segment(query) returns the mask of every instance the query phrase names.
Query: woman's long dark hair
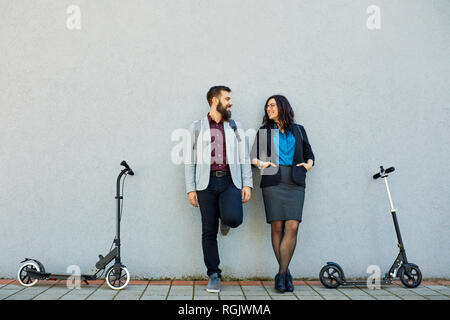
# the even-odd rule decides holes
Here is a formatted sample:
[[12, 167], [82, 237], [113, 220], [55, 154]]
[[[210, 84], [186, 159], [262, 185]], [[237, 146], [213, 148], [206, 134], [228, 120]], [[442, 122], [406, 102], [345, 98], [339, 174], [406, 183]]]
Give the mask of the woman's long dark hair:
[[262, 124], [272, 128], [275, 122], [269, 118], [267, 112], [266, 107], [270, 99], [275, 99], [278, 109], [278, 118], [284, 130], [293, 131], [294, 125], [295, 124], [294, 119], [294, 112], [287, 98], [281, 95], [274, 95], [269, 97], [266, 102], [264, 107], [265, 109], [265, 114], [263, 118]]

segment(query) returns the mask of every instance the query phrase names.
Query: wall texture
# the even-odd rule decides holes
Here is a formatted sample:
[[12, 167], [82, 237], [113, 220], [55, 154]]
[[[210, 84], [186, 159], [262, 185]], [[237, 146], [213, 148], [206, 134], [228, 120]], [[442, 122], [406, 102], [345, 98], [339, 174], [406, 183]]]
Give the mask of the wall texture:
[[[115, 221], [115, 179], [125, 158], [136, 174], [125, 181], [122, 229], [123, 259], [134, 278], [205, 277], [202, 254], [200, 212], [189, 205], [184, 190], [184, 169], [171, 162], [171, 133], [206, 115], [208, 108], [205, 95], [210, 86], [222, 83], [233, 88], [233, 117], [249, 128], [259, 127], [266, 98], [278, 92], [287, 96], [294, 108], [297, 121], [305, 126], [316, 158], [316, 166], [308, 174], [306, 199], [297, 248], [290, 267], [294, 277], [315, 278], [325, 261], [338, 261], [350, 277], [365, 277], [368, 265], [379, 265], [384, 273], [390, 267], [398, 250], [384, 183], [371, 178], [381, 165], [397, 167], [389, 181], [409, 259], [420, 266], [424, 277], [450, 277], [450, 187], [449, 181], [450, 145], [450, 61], [450, 3], [446, 0], [370, 0], [275, 1], [267, 0], [111, 1], [0, 1], [0, 172], [2, 179], [0, 194], [0, 277], [15, 277], [22, 258], [31, 256], [42, 261], [48, 270], [64, 272], [68, 265], [78, 264], [84, 272], [96, 263], [98, 253], [105, 254], [113, 241]], [[272, 277], [278, 272], [270, 241], [270, 227], [265, 221], [260, 187], [254, 187], [252, 200], [245, 205], [244, 223], [225, 237], [218, 235], [223, 275], [237, 278]], [[66, 24], [70, 4], [81, 8], [81, 30], [69, 30]], [[366, 24], [370, 4], [380, 7], [381, 30], [369, 30]], [[254, 171], [255, 186], [260, 182]]]

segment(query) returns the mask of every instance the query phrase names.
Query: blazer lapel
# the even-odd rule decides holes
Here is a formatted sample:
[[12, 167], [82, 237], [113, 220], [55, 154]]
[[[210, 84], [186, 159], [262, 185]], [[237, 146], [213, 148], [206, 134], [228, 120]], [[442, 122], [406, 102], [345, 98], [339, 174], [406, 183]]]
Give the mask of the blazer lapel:
[[302, 158], [303, 153], [302, 148], [302, 140], [298, 130], [297, 124], [294, 124], [294, 126], [293, 133], [296, 140], [295, 146], [294, 159], [294, 165], [304, 162]]
[[206, 164], [210, 164], [211, 162], [211, 133], [208, 118], [206, 115], [202, 120], [200, 136], [202, 145], [203, 146], [202, 151], [202, 159]]

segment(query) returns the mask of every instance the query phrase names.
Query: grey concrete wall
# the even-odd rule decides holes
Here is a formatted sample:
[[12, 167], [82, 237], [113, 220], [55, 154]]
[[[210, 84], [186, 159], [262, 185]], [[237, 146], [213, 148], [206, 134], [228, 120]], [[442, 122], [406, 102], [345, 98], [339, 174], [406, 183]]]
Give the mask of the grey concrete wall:
[[[449, 231], [450, 95], [449, 35], [450, 29], [450, 3], [446, 0], [414, 0], [394, 1], [374, 0], [193, 1], [12, 1], [0, 0], [0, 176], [0, 277], [15, 277], [22, 257], [38, 257], [50, 271], [64, 271], [69, 264], [78, 264], [86, 272], [110, 246], [114, 234], [115, 180], [125, 158], [137, 173], [125, 181], [122, 233], [123, 259], [134, 278], [204, 277], [199, 210], [190, 206], [184, 193], [184, 167], [171, 163], [171, 133], [206, 115], [208, 108], [204, 94], [211, 85], [222, 84], [232, 87], [233, 117], [249, 128], [257, 128], [261, 121], [265, 99], [276, 92], [287, 96], [294, 108], [297, 121], [305, 126], [316, 157], [316, 166], [308, 174], [306, 199], [297, 248], [290, 267], [294, 277], [316, 277], [325, 261], [339, 261], [350, 277], [365, 277], [368, 265], [379, 265], [384, 271], [389, 268], [397, 251], [395, 234], [384, 184], [371, 178], [380, 165], [397, 167], [389, 181], [409, 259], [421, 267], [424, 277], [450, 277]], [[218, 236], [224, 276], [241, 278], [272, 277], [278, 272], [270, 241], [270, 227], [265, 221], [260, 187], [255, 187], [251, 201], [245, 205], [244, 223], [226, 237]], [[66, 26], [70, 4], [81, 8], [81, 30], [69, 30]], [[381, 30], [368, 30], [369, 5], [380, 6]], [[260, 182], [254, 171], [255, 185]]]

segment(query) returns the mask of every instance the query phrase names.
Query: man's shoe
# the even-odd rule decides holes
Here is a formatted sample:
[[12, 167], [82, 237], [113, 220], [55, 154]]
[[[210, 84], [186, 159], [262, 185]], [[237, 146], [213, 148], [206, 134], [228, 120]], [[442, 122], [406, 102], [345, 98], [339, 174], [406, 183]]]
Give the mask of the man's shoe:
[[276, 290], [281, 293], [284, 293], [286, 290], [286, 285], [285, 287], [286, 279], [286, 274], [277, 274], [275, 278], [275, 290]]
[[230, 229], [230, 227], [224, 224], [223, 223], [221, 219], [220, 220], [220, 230], [222, 235], [226, 236], [228, 233]]
[[207, 292], [216, 293], [220, 292], [221, 286], [221, 279], [218, 273], [215, 273], [211, 275], [206, 290]]
[[292, 277], [290, 273], [289, 273], [287, 274], [286, 275], [286, 280], [285, 285], [287, 293], [288, 292], [293, 292], [294, 290], [293, 281]]

